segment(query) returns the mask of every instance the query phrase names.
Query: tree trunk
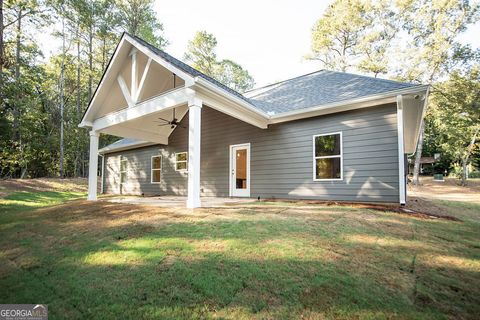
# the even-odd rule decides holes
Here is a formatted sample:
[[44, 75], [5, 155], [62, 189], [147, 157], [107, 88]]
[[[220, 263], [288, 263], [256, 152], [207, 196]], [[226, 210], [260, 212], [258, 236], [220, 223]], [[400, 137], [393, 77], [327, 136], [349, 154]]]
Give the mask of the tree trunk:
[[461, 184], [462, 186], [466, 186], [468, 177], [467, 176], [467, 167], [471, 152], [472, 152], [475, 145], [477, 135], [480, 130], [480, 127], [477, 127], [467, 148], [467, 150], [465, 156], [462, 160], [462, 167]]
[[21, 35], [22, 9], [19, 9], [18, 14], [17, 26], [16, 35], [16, 50], [15, 73], [15, 80], [17, 87], [16, 99], [13, 103], [13, 141], [18, 143], [20, 139], [19, 126], [19, 119], [20, 115], [19, 104], [20, 99], [19, 95], [20, 85], [19, 83], [20, 79], [20, 68], [21, 46]]
[[[3, 70], [4, 50], [4, 42], [3, 31], [4, 27], [3, 16], [3, 0], [0, 0], [0, 88], [2, 87], [3, 81]], [[1, 106], [2, 99], [2, 95], [0, 92], [0, 104]]]
[[89, 41], [88, 46], [89, 66], [88, 87], [88, 100], [89, 102], [92, 97], [92, 93], [93, 89], [92, 90], [93, 84], [93, 16], [91, 24], [92, 23], [89, 28]]
[[[77, 72], [76, 87], [77, 93], [76, 98], [76, 102], [77, 122], [80, 122], [82, 114], [81, 113], [81, 52], [80, 33], [80, 29], [78, 26], [77, 31]], [[74, 176], [78, 178], [79, 174], [81, 152], [80, 148], [81, 144], [82, 135], [78, 134], [76, 136], [76, 143], [77, 147], [75, 153], [76, 153], [74, 163]]]
[[466, 156], [466, 157], [462, 159], [462, 169], [461, 180], [461, 184], [462, 186], [466, 186], [467, 174], [468, 156]]
[[65, 58], [65, 22], [63, 17], [62, 19], [62, 58], [61, 63], [60, 82], [59, 84], [60, 88], [59, 92], [60, 98], [59, 96], [60, 104], [60, 155], [59, 172], [60, 178], [64, 178], [64, 80]]
[[425, 129], [424, 121], [422, 120], [417, 146], [415, 159], [413, 179], [413, 185], [418, 186], [419, 184], [420, 163], [421, 158], [422, 154], [423, 144], [424, 129]]

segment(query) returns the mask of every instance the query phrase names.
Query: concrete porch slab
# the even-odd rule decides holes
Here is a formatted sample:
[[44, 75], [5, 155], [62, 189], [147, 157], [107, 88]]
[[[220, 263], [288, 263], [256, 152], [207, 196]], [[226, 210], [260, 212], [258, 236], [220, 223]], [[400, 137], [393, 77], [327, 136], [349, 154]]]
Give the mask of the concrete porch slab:
[[[168, 196], [146, 197], [124, 196], [120, 196], [116, 197], [110, 197], [103, 200], [114, 203], [138, 204], [143, 205], [147, 205], [159, 207], [171, 207], [186, 208], [186, 203], [187, 197], [177, 196]], [[210, 197], [202, 197], [201, 199], [202, 207], [223, 207], [252, 202], [256, 201], [256, 199], [250, 198], [232, 198]]]

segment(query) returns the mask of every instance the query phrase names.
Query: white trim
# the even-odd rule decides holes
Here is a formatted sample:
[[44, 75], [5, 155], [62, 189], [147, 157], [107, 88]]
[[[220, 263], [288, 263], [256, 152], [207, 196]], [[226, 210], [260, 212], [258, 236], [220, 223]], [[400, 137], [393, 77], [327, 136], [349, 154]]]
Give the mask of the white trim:
[[[313, 181], [319, 182], [330, 181], [343, 181], [343, 135], [342, 131], [338, 131], [340, 132], [333, 132], [321, 134], [313, 135], [312, 140], [312, 145], [313, 165]], [[315, 153], [315, 138], [320, 136], [337, 135], [337, 133], [340, 137], [340, 155], [322, 156], [317, 157]], [[326, 158], [340, 158], [340, 178], [332, 178], [320, 179], [316, 178], [316, 160], [319, 159], [323, 159]]]
[[137, 89], [136, 94], [134, 97], [134, 102], [137, 103], [143, 91], [144, 86], [148, 72], [149, 71], [152, 60], [150, 57], [147, 62], [143, 72], [142, 77], [139, 84]]
[[131, 96], [133, 101], [136, 100], [138, 83], [138, 70], [137, 55], [137, 51], [139, 51], [135, 48], [133, 48], [130, 53], [131, 59], [131, 91]]
[[93, 201], [97, 200], [97, 181], [98, 159], [98, 155], [99, 133], [93, 130], [89, 132], [90, 139], [89, 158], [89, 164], [88, 187], [88, 193], [87, 200]]
[[[175, 161], [175, 171], [178, 172], [188, 172], [188, 151], [184, 151], [182, 152], [178, 152], [174, 153]], [[185, 154], [187, 155], [186, 160], [182, 161], [177, 161], [177, 155], [180, 154]], [[185, 163], [187, 165], [185, 169], [177, 169], [177, 163]]]
[[92, 122], [91, 121], [87, 121], [85, 120], [87, 117], [91, 107], [92, 106], [94, 105], [96, 100], [98, 96], [98, 94], [105, 82], [111, 72], [112, 67], [118, 58], [119, 53], [121, 48], [124, 44], [125, 40], [125, 37], [122, 37], [115, 51], [114, 52], [112, 57], [109, 63], [108, 67], [105, 71], [97, 88], [95, 91], [93, 96], [82, 118], [81, 123], [77, 126], [82, 127], [89, 127], [93, 126]]
[[398, 146], [398, 162], [399, 168], [398, 172], [399, 178], [399, 201], [402, 206], [406, 204], [405, 177], [405, 162], [404, 153], [405, 155], [404, 148], [404, 127], [403, 112], [404, 108], [403, 103], [403, 96], [398, 94], [397, 99], [397, 124]]
[[[119, 160], [120, 164], [119, 169], [119, 179], [120, 185], [126, 184], [128, 179], [128, 160], [125, 156], [121, 155]], [[122, 162], [126, 162], [125, 169], [126, 170], [122, 170]], [[122, 181], [122, 173], [125, 173], [125, 180], [127, 181]]]
[[107, 146], [103, 148], [98, 151], [101, 155], [120, 151], [132, 149], [141, 147], [146, 146], [157, 144], [153, 142], [141, 141], [135, 141], [130, 143], [116, 146]]
[[143, 53], [153, 60], [158, 63], [163, 67], [174, 73], [185, 81], [185, 86], [188, 87], [194, 84], [194, 77], [184, 72], [156, 54], [149, 48], [143, 45], [127, 34], [125, 34], [125, 38], [127, 42], [129, 42]]
[[134, 102], [130, 93], [129, 92], [128, 88], [124, 79], [121, 75], [118, 75], [117, 80], [120, 87], [123, 95], [127, 103], [128, 107], [132, 107], [134, 106]]
[[[154, 184], [160, 184], [162, 180], [163, 159], [162, 155], [152, 155], [151, 158], [151, 171], [150, 169], [151, 182], [149, 183]], [[153, 181], [153, 171], [160, 171], [160, 181], [156, 182]], [[160, 157], [160, 168], [157, 169], [156, 167], [154, 170], [153, 165], [153, 159], [159, 157]]]
[[418, 132], [415, 135], [414, 147], [416, 151], [417, 144], [419, 139], [421, 123], [425, 117], [427, 111], [428, 101], [428, 97], [430, 89], [430, 87], [428, 87], [425, 93], [425, 98], [423, 106], [422, 114], [416, 131]]
[[179, 88], [151, 99], [147, 100], [129, 108], [126, 108], [99, 118], [93, 122], [93, 129], [98, 131], [131, 120], [137, 119], [159, 111], [168, 110], [189, 101], [194, 93], [194, 91], [188, 88]]
[[[250, 175], [251, 167], [251, 143], [245, 143], [241, 144], [229, 145], [229, 197], [251, 197], [250, 186], [251, 173]], [[239, 149], [247, 149], [247, 182], [246, 195], [234, 195], [234, 184], [233, 175], [234, 177], [233, 170], [234, 170], [233, 165], [233, 150], [238, 148]]]
[[269, 118], [268, 114], [260, 110], [250, 103], [239, 97], [216, 85], [205, 79], [200, 77], [196, 77], [195, 82], [203, 86], [208, 89], [227, 97], [234, 102], [240, 105], [249, 111], [253, 112], [265, 118]]

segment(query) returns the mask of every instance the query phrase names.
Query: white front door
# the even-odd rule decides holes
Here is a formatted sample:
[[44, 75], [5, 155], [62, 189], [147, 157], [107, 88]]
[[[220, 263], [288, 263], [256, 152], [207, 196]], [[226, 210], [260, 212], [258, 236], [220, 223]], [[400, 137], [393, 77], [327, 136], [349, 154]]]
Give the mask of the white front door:
[[230, 196], [237, 197], [250, 197], [250, 144], [234, 145], [230, 146]]

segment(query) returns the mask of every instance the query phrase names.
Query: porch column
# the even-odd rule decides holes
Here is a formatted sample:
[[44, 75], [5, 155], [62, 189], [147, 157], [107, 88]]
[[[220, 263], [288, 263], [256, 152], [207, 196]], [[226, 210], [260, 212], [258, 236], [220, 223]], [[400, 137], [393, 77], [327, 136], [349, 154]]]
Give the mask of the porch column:
[[97, 200], [97, 179], [98, 159], [98, 155], [99, 133], [93, 130], [90, 133], [90, 142], [89, 165], [88, 189], [88, 195], [87, 200], [93, 201]]
[[200, 194], [200, 163], [201, 141], [201, 115], [202, 101], [198, 99], [194, 98], [189, 103], [189, 133], [188, 137], [189, 141], [188, 154], [188, 189], [187, 208], [194, 208], [201, 207]]

